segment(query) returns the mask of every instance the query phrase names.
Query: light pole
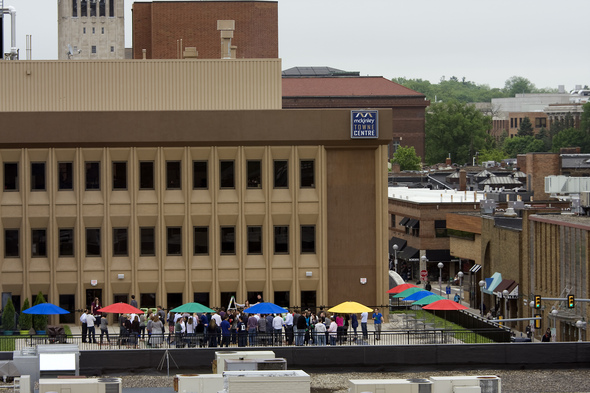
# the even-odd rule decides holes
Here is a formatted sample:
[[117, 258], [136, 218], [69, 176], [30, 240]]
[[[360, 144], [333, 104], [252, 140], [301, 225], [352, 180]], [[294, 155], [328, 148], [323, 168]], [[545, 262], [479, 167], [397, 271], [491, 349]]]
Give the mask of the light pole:
[[394, 260], [395, 272], [398, 273], [398, 265], [397, 252], [399, 248], [400, 247], [396, 244], [393, 245], [394, 255]]
[[484, 293], [483, 291], [485, 286], [485, 282], [484, 280], [480, 280], [479, 283], [481, 294], [481, 304], [480, 302], [481, 315], [483, 318], [484, 314]]
[[552, 323], [553, 327], [552, 336], [552, 341], [556, 342], [556, 319], [558, 312], [558, 310], [557, 309], [553, 309], [551, 312], [552, 318], [553, 319]]
[[463, 299], [463, 280], [464, 274], [461, 270], [460, 272], [459, 270], [458, 275], [460, 282], [460, 301], [464, 300]]
[[509, 317], [508, 309], [507, 307], [508, 301], [508, 297], [509, 293], [507, 289], [504, 289], [502, 293], [503, 294], [504, 302], [504, 318], [508, 319]]
[[585, 328], [586, 324], [586, 322], [582, 319], [583, 320], [579, 320], [576, 322], [576, 326], [578, 329], [578, 342], [582, 342], [582, 338], [581, 333], [582, 328]]
[[428, 260], [426, 256], [424, 255], [420, 258], [422, 262], [422, 264], [425, 270], [427, 270], [427, 264]]
[[444, 266], [445, 265], [441, 262], [439, 262], [437, 266], [439, 269], [439, 294], [442, 294], [442, 269]]

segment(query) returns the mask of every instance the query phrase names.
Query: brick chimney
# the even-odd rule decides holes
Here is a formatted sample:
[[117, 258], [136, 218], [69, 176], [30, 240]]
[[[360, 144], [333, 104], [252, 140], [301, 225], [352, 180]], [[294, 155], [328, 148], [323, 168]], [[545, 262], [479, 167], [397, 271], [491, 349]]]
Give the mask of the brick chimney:
[[467, 185], [466, 171], [463, 169], [462, 168], [459, 172], [459, 191], [466, 191]]

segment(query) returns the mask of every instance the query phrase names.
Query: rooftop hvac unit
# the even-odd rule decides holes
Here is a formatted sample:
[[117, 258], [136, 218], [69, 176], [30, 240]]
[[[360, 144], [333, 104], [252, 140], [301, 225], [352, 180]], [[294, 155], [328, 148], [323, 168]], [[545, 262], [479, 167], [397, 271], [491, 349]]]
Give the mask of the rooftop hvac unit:
[[122, 393], [121, 378], [79, 378], [71, 379], [43, 378], [39, 380], [39, 393], [47, 393], [51, 392], [64, 393]]
[[286, 359], [282, 358], [275, 358], [271, 359], [225, 359], [224, 369], [227, 371], [253, 371], [276, 370], [286, 370], [287, 368]]
[[349, 380], [349, 387], [348, 391], [351, 393], [427, 393], [432, 393], [432, 382], [426, 379], [368, 379], [366, 380]]
[[98, 378], [97, 383], [98, 381], [98, 393], [122, 393], [122, 380], [119, 378]]
[[223, 390], [223, 376], [220, 374], [178, 374], [174, 379], [174, 391], [181, 393], [201, 393], [218, 392]]
[[224, 383], [224, 389], [220, 392], [227, 393], [237, 393], [267, 391], [279, 391], [293, 393], [310, 393], [310, 376], [301, 370], [290, 370], [288, 371], [227, 371], [223, 373]]
[[429, 377], [433, 385], [432, 393], [453, 393], [457, 392], [468, 393], [465, 391], [455, 390], [460, 387], [475, 387], [480, 388], [481, 393], [501, 393], [500, 378], [496, 376], [451, 376], [447, 377]]
[[580, 205], [587, 208], [590, 207], [590, 192], [586, 191], [580, 193]]
[[275, 353], [272, 351], [219, 351], [215, 353], [215, 358], [213, 362], [213, 373], [221, 374], [226, 370], [224, 369], [225, 365], [224, 360], [227, 359], [271, 359], [275, 358]]

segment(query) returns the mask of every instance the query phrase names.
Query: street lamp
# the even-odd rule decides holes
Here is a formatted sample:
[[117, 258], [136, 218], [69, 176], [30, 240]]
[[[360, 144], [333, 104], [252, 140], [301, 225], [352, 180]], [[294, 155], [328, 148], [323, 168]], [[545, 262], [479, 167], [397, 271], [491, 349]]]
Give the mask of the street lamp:
[[394, 258], [395, 272], [398, 273], [398, 265], [397, 252], [399, 248], [400, 247], [396, 244], [393, 245], [394, 254]]
[[485, 286], [485, 282], [484, 280], [480, 280], [479, 283], [481, 294], [481, 305], [480, 303], [481, 314], [482, 318], [484, 315], [484, 293], [483, 291]]
[[504, 316], [507, 320], [509, 317], [508, 309], [507, 307], [508, 301], [508, 297], [509, 293], [507, 289], [504, 289], [502, 293], [503, 294], [504, 302]]
[[552, 341], [556, 341], [556, 334], [557, 336], [556, 329], [556, 319], [558, 312], [558, 310], [557, 309], [553, 309], [551, 312], [551, 313], [553, 320], [552, 324], [553, 326], [553, 331], [554, 335], [552, 337]]
[[463, 299], [463, 280], [464, 274], [461, 270], [460, 272], [459, 270], [458, 275], [460, 282], [460, 301], [464, 300]]
[[582, 319], [583, 320], [578, 320], [575, 325], [578, 329], [578, 342], [582, 342], [582, 338], [581, 333], [582, 328], [585, 328], [586, 324], [586, 322]]
[[439, 262], [437, 266], [438, 266], [439, 270], [439, 294], [442, 294], [442, 269], [444, 266], [445, 265], [441, 262]]
[[425, 270], [427, 270], [426, 264], [428, 261], [427, 257], [424, 255], [422, 255], [421, 258], [420, 258]]

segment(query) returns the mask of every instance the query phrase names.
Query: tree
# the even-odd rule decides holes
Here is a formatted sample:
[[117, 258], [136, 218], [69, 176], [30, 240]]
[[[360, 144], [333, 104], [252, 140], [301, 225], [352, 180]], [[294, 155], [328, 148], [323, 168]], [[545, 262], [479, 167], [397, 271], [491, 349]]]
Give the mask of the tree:
[[15, 327], [15, 309], [11, 298], [9, 298], [3, 310], [2, 315], [2, 328], [6, 331], [13, 331]]
[[590, 136], [585, 132], [581, 130], [574, 128], [569, 128], [564, 130], [563, 130], [553, 137], [552, 144], [552, 151], [558, 153], [560, 148], [569, 147], [580, 147], [582, 153], [590, 152]]
[[512, 138], [508, 139], [504, 142], [503, 149], [508, 156], [514, 158], [519, 154], [524, 154], [530, 152], [541, 152], [545, 151], [545, 147], [543, 141], [530, 136], [517, 137]]
[[551, 150], [552, 142], [552, 136], [550, 132], [544, 127], [542, 127], [539, 131], [534, 137], [537, 139], [542, 140], [544, 144], [545, 151], [549, 151]]
[[583, 112], [581, 115], [581, 123], [580, 121], [581, 130], [585, 131], [586, 133], [590, 133], [590, 102], [587, 102], [587, 103], [583, 105]]
[[534, 136], [534, 131], [533, 127], [529, 118], [525, 116], [522, 121], [518, 130], [517, 136]]
[[504, 92], [509, 97], [513, 97], [517, 94], [531, 93], [535, 92], [536, 88], [534, 84], [527, 79], [523, 77], [517, 76], [513, 76], [505, 81]]
[[449, 154], [454, 162], [459, 163], [471, 162], [476, 152], [492, 147], [493, 139], [488, 133], [491, 128], [491, 117], [485, 116], [472, 105], [464, 104], [457, 101], [450, 101], [432, 104], [426, 114], [425, 132], [426, 136], [426, 162], [433, 164], [445, 161]]
[[[33, 326], [36, 331], [42, 331], [46, 330], [48, 319], [47, 315], [33, 315]], [[42, 303], [46, 303], [46, 301], [41, 291], [37, 294], [37, 296], [35, 300], [34, 305], [37, 305]]]
[[500, 162], [505, 159], [509, 157], [507, 155], [503, 150], [495, 148], [493, 149], [484, 149], [480, 151], [478, 156], [479, 162], [483, 162], [490, 161]]
[[415, 148], [412, 146], [404, 146], [406, 147], [399, 146], [394, 154], [393, 158], [393, 162], [400, 164], [400, 170], [421, 170], [421, 158], [416, 155]]
[[29, 300], [27, 297], [24, 302], [23, 307], [19, 316], [19, 322], [20, 330], [30, 330], [32, 326], [32, 316], [33, 315], [22, 312], [26, 310], [31, 307], [30, 306]]

